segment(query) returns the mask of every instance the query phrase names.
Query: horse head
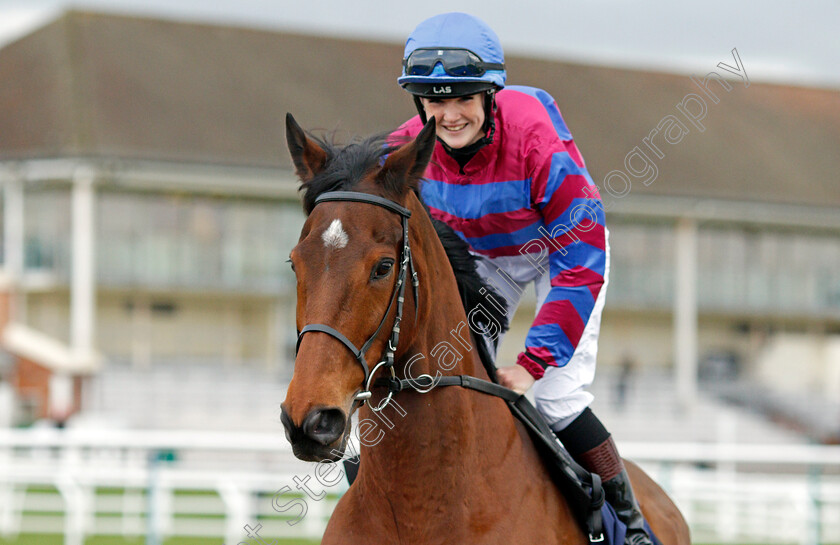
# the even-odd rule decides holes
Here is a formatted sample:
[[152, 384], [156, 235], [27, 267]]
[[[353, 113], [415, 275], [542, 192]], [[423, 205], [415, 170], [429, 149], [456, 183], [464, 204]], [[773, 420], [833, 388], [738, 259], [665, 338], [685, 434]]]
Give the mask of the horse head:
[[[369, 377], [388, 350], [392, 359], [398, 347], [388, 345], [400, 331], [400, 314], [406, 301], [405, 316], [413, 316], [417, 303], [403, 288], [411, 282], [410, 253], [407, 242], [409, 207], [419, 204], [413, 194], [431, 156], [436, 139], [433, 118], [415, 139], [398, 148], [385, 148], [381, 139], [370, 139], [339, 148], [307, 136], [291, 115], [287, 115], [287, 140], [295, 168], [304, 190], [304, 210], [308, 215], [290, 259], [297, 281], [296, 321], [299, 334], [294, 373], [282, 406], [282, 421], [296, 457], [310, 461], [338, 460], [343, 453], [350, 428], [350, 417], [369, 393]], [[411, 331], [403, 327], [402, 338], [410, 342]]]

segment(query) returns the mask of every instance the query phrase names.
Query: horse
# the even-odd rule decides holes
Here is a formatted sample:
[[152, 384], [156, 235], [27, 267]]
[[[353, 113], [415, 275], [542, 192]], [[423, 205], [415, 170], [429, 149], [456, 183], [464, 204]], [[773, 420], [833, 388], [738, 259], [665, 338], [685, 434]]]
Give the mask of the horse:
[[[295, 455], [301, 460], [338, 462], [343, 456], [351, 428], [351, 415], [358, 410], [361, 459], [356, 479], [337, 504], [324, 533], [322, 545], [383, 543], [422, 544], [585, 544], [591, 542], [543, 464], [527, 431], [500, 398], [458, 387], [434, 387], [443, 376], [466, 375], [488, 379], [470, 330], [475, 314], [468, 315], [452, 264], [431, 217], [416, 193], [436, 142], [433, 117], [415, 139], [400, 146], [385, 146], [379, 137], [339, 147], [307, 135], [289, 113], [286, 120], [287, 142], [302, 191], [306, 221], [289, 258], [297, 280], [296, 322], [299, 333], [294, 372], [281, 408], [281, 419]], [[667, 494], [633, 463], [626, 464], [644, 515], [663, 545], [689, 544], [688, 526]], [[415, 388], [398, 394], [372, 381], [377, 374], [414, 382]], [[491, 327], [487, 318], [478, 327]], [[371, 370], [367, 360], [378, 362]], [[479, 291], [473, 288], [473, 304]]]

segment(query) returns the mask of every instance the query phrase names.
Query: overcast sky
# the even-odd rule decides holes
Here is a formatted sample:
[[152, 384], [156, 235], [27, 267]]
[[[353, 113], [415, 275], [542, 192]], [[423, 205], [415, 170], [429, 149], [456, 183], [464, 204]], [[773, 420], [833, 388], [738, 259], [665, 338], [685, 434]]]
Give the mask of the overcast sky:
[[571, 2], [556, 0], [515, 0], [386, 2], [369, 0], [215, 0], [89, 0], [74, 2], [54, 0], [0, 0], [0, 45], [52, 17], [68, 6], [194, 20], [402, 42], [415, 25], [426, 17], [445, 11], [465, 11], [480, 16], [498, 32], [506, 51], [531, 54], [578, 62], [637, 67], [683, 73], [706, 73], [722, 61], [732, 64], [731, 50], [736, 47], [750, 79], [840, 88], [840, 1], [822, 0], [796, 3], [785, 0], [708, 0], [694, 5], [667, 0], [594, 0]]

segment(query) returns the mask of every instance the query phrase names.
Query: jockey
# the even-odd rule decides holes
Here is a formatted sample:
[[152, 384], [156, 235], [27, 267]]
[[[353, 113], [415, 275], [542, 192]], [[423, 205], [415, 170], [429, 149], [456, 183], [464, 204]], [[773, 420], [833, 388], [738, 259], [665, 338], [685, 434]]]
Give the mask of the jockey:
[[610, 434], [589, 407], [593, 397], [586, 389], [594, 378], [598, 335], [609, 275], [608, 233], [598, 192], [553, 98], [543, 90], [519, 86], [505, 87], [506, 74], [502, 47], [494, 31], [478, 18], [462, 13], [447, 13], [422, 21], [407, 39], [400, 85], [412, 95], [419, 114], [405, 123], [393, 135], [396, 139], [416, 137], [430, 115], [436, 118], [437, 143], [420, 192], [433, 217], [445, 222], [464, 239], [478, 258], [478, 272], [507, 299], [509, 318], [513, 316], [526, 285], [534, 283], [537, 296], [537, 313], [515, 365], [498, 367], [499, 383], [522, 394], [533, 386], [536, 406], [574, 459], [589, 471], [601, 475], [608, 500], [628, 529], [625, 543], [643, 545], [651, 544], [626, 471]]

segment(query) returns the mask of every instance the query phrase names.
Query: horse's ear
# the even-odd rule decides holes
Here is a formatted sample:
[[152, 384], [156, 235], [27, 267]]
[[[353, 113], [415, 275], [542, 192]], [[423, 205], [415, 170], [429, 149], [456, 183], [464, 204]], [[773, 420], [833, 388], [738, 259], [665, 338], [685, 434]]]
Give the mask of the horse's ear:
[[291, 113], [287, 113], [286, 118], [286, 134], [288, 147], [296, 170], [297, 175], [303, 183], [310, 181], [313, 177], [323, 170], [327, 159], [327, 154], [320, 146], [311, 139], [307, 137], [303, 130], [295, 120]]
[[408, 187], [415, 186], [416, 182], [422, 177], [431, 158], [435, 144], [435, 118], [431, 117], [424, 127], [413, 141], [404, 145], [389, 155], [377, 177], [379, 183], [388, 186], [395, 186], [386, 188], [401, 194]]

